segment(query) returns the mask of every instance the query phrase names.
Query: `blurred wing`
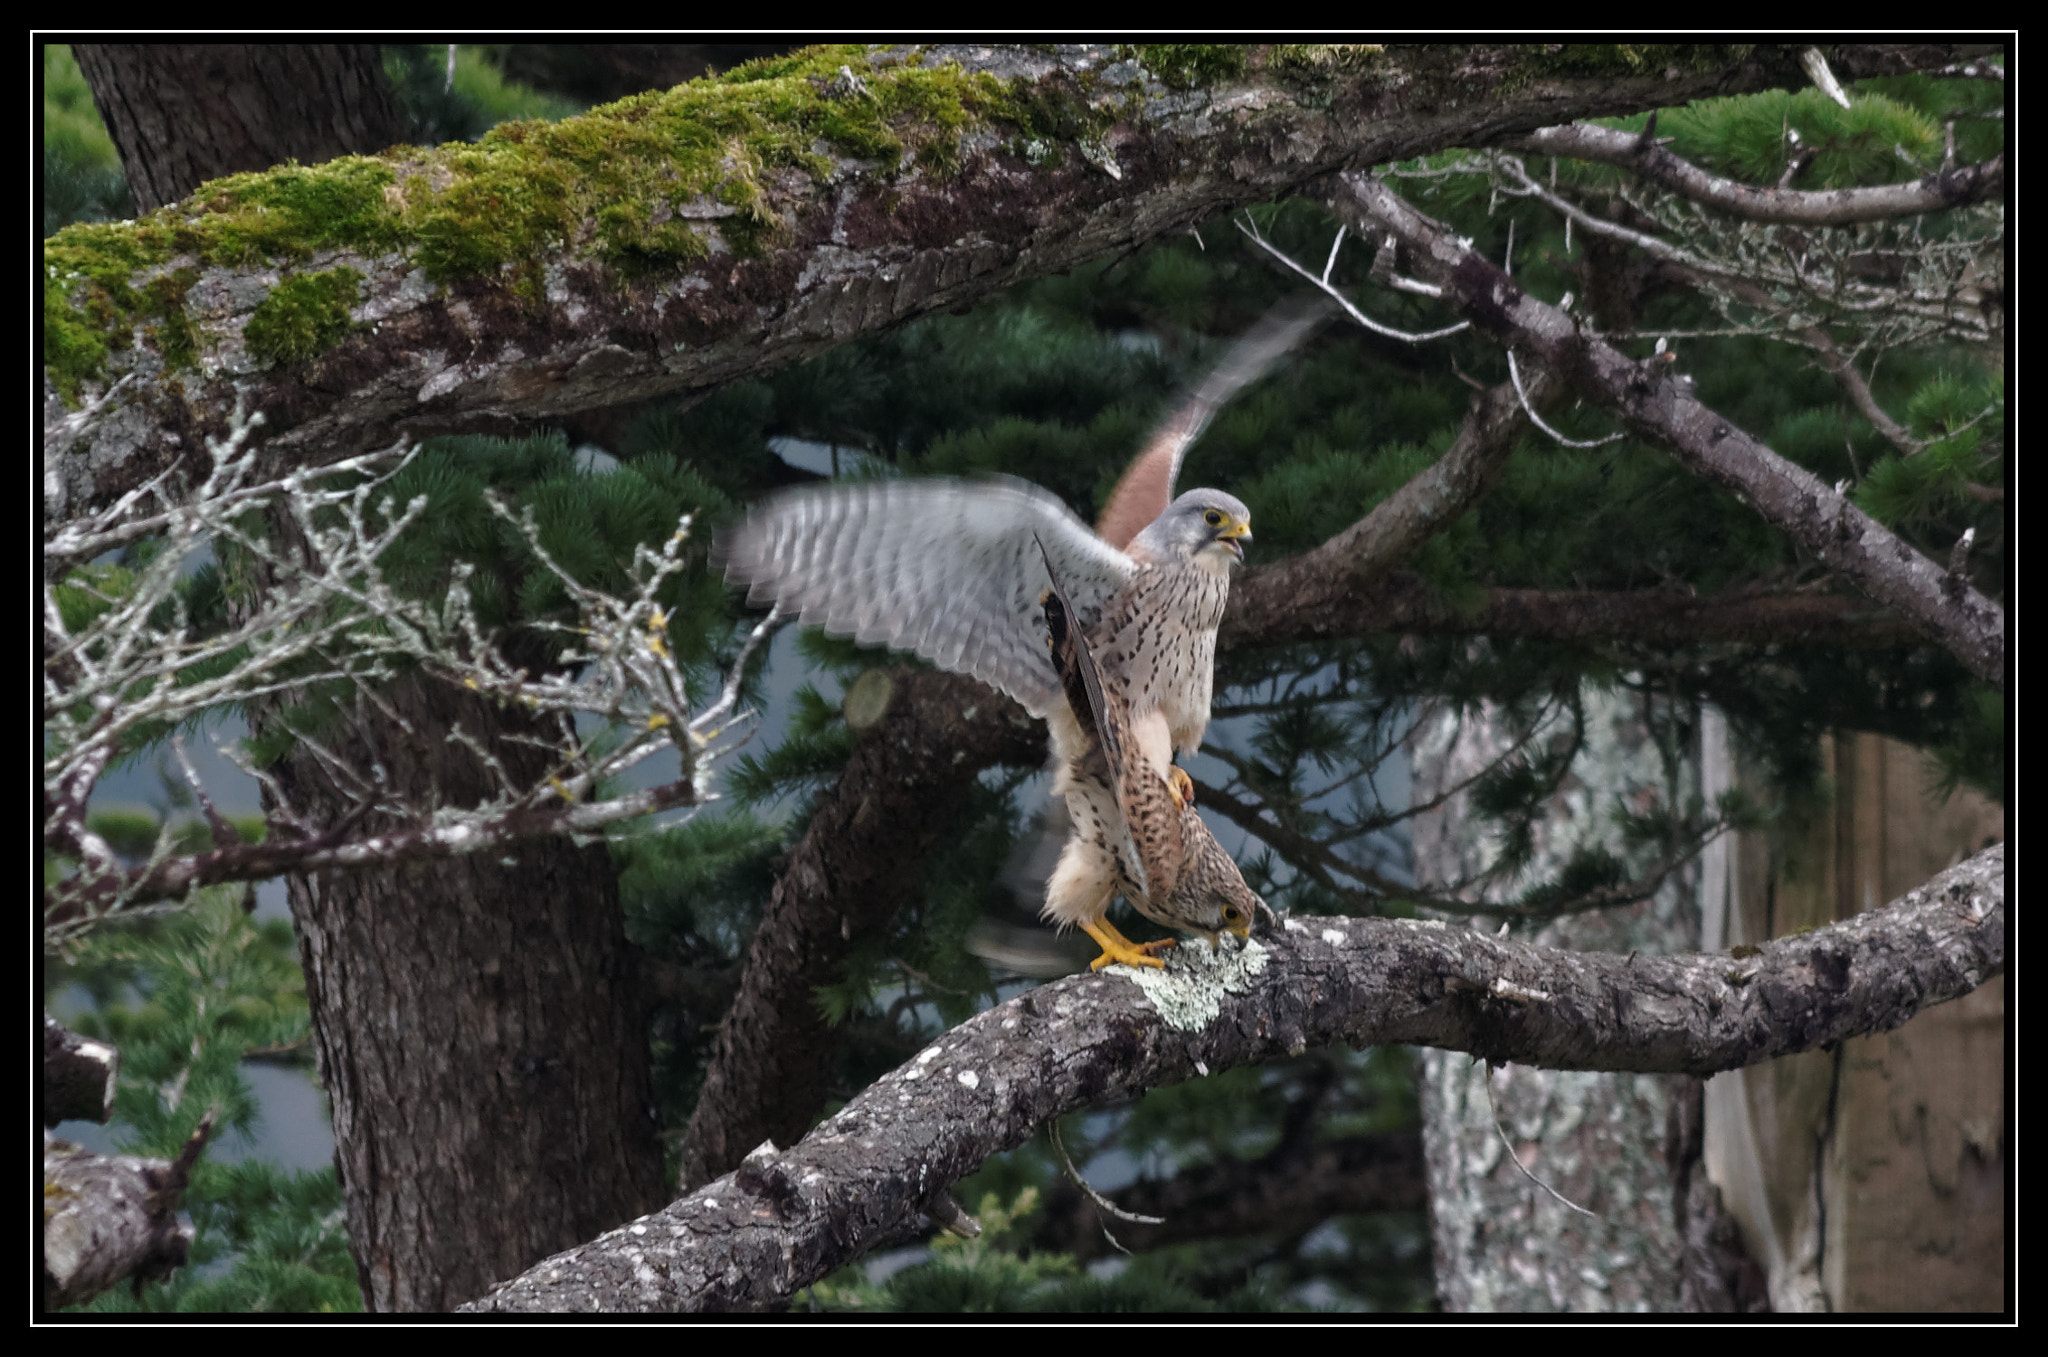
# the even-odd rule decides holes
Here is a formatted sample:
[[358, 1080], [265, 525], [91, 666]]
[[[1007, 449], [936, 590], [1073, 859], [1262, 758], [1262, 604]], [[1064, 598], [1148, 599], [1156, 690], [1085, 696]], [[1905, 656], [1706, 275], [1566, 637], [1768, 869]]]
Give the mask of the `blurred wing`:
[[830, 633], [913, 652], [940, 668], [981, 678], [1042, 717], [1062, 696], [1048, 661], [1039, 599], [1049, 585], [1047, 560], [1059, 570], [1081, 625], [1092, 625], [1105, 604], [1137, 571], [1130, 558], [1103, 543], [1052, 494], [1022, 481], [1001, 478], [982, 481], [927, 479], [834, 484], [785, 492], [764, 502], [714, 548], [730, 580], [748, 585], [750, 603], [772, 601]]
[[1165, 419], [1119, 481], [1096, 525], [1102, 539], [1120, 551], [1163, 512], [1173, 500], [1174, 486], [1187, 450], [1221, 407], [1246, 386], [1258, 380], [1330, 314], [1320, 298], [1289, 298], [1277, 303], [1237, 341], [1197, 387]]

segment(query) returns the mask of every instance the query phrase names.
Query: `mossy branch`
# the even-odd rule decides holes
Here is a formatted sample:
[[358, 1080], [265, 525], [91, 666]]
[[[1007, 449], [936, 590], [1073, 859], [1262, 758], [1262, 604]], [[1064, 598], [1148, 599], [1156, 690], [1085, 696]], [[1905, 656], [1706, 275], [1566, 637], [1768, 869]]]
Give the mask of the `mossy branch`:
[[[807, 358], [828, 346], [1131, 247], [1233, 206], [1272, 199], [1324, 173], [1486, 140], [1571, 118], [1627, 113], [1706, 95], [1803, 83], [1795, 49], [1533, 47], [1134, 49], [1089, 47], [819, 48], [605, 106], [559, 123], [506, 123], [477, 143], [388, 151], [217, 179], [180, 203], [132, 222], [70, 226], [44, 244], [45, 512], [82, 513], [201, 455], [205, 436], [223, 434], [239, 393], [268, 418], [274, 455], [305, 466], [437, 432], [489, 428], [655, 397], [698, 393]], [[1835, 47], [1829, 63], [1845, 78], [1950, 64], [1966, 53], [1951, 46]]]

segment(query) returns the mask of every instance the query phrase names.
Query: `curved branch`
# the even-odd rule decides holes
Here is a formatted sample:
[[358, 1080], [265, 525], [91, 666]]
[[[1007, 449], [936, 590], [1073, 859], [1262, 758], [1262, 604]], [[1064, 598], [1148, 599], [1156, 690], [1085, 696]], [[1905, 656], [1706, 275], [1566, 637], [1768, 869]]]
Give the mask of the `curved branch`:
[[1979, 164], [1943, 169], [1908, 183], [1825, 191], [1758, 188], [1706, 172], [1655, 141], [1627, 131], [1577, 123], [1543, 128], [1529, 134], [1501, 139], [1497, 144], [1505, 148], [1592, 161], [1628, 169], [1687, 198], [1751, 220], [1774, 223], [1836, 225], [1882, 220], [1959, 207], [2006, 195], [2007, 180], [2004, 154]]
[[[1768, 47], [1652, 69], [1561, 59], [1541, 48], [1212, 49], [1214, 76], [1188, 71], [1184, 53], [1092, 45], [1039, 48], [975, 46], [813, 51], [756, 72], [755, 81], [707, 80], [608, 106], [556, 125], [510, 124], [476, 145], [413, 148], [214, 181], [185, 202], [131, 223], [66, 228], [45, 245], [44, 511], [62, 517], [111, 500], [192, 457], [246, 393], [277, 433], [269, 454], [310, 465], [437, 432], [491, 430], [659, 396], [691, 396], [807, 358], [835, 344], [1117, 252], [1232, 207], [1268, 200], [1320, 175], [1558, 122], [1801, 82], [1796, 49]], [[1951, 45], [1837, 46], [1828, 59], [1845, 78], [1948, 64], [1971, 53]], [[119, 401], [95, 402], [131, 375]]]
[[1803, 468], [1779, 456], [1699, 402], [1687, 384], [1672, 378], [1663, 354], [1643, 365], [1581, 330], [1567, 314], [1532, 297], [1504, 273], [1415, 211], [1382, 183], [1367, 176], [1342, 175], [1330, 201], [1341, 217], [1387, 231], [1400, 241], [1414, 270], [1445, 287], [1448, 299], [1499, 340], [1526, 351], [1620, 416], [1636, 433], [1662, 447], [1704, 478], [1731, 491], [1865, 594], [1889, 606], [1953, 651], [1973, 672], [2002, 688], [2005, 635], [2004, 613], [1993, 601], [1946, 572]]
[[[1445, 453], [1351, 526], [1314, 549], [1280, 563], [1249, 572], [1233, 587], [1218, 637], [1219, 647], [1270, 644], [1338, 633], [1328, 620], [1355, 614], [1358, 604], [1390, 570], [1473, 505], [1495, 480], [1529, 421], [1529, 411], [1511, 387], [1504, 385], [1476, 395], [1455, 439]], [[1562, 393], [1564, 382], [1541, 372], [1530, 383], [1530, 403], [1540, 408]]]
[[1116, 969], [1046, 985], [970, 1019], [856, 1098], [789, 1151], [761, 1144], [735, 1173], [503, 1284], [464, 1309], [516, 1312], [581, 1310], [682, 1311], [767, 1308], [917, 1223], [920, 1211], [942, 1211], [948, 1187], [995, 1153], [1019, 1143], [1043, 1120], [1109, 1099], [1330, 1042], [1423, 1044], [1470, 1052], [1493, 1063], [1706, 1074], [1898, 1026], [1922, 1009], [1968, 992], [2005, 968], [2005, 847], [1998, 844], [1885, 907], [1748, 952], [1664, 957], [1567, 952], [1431, 924], [1373, 919], [1295, 919], [1245, 950], [1175, 949], [1170, 986]]
[[[897, 902], [885, 885], [909, 876], [944, 824], [943, 810], [974, 776], [993, 763], [1034, 766], [1046, 757], [1043, 731], [1016, 704], [978, 683], [953, 675], [894, 673], [885, 719], [820, 804], [778, 885], [745, 966], [740, 998], [722, 1028], [684, 1145], [682, 1182], [704, 1182], [762, 1140], [805, 1125], [819, 1103], [831, 1048], [805, 995], [837, 979], [852, 936], [882, 924]], [[1489, 590], [1477, 613], [1461, 613], [1415, 578], [1387, 573], [1484, 493], [1528, 420], [1513, 391], [1502, 385], [1479, 398], [1447, 453], [1355, 524], [1308, 553], [1249, 573], [1234, 588], [1219, 636], [1222, 649], [1268, 646], [1389, 631], [1540, 636], [1580, 642], [1632, 641], [1678, 648], [1714, 642], [1879, 646], [1909, 643], [1917, 631], [1853, 598], [1808, 594], [1730, 594], [1703, 599], [1674, 592]], [[1545, 400], [1562, 385], [1540, 373], [1535, 384]], [[920, 788], [914, 780], [920, 767], [933, 780]]]

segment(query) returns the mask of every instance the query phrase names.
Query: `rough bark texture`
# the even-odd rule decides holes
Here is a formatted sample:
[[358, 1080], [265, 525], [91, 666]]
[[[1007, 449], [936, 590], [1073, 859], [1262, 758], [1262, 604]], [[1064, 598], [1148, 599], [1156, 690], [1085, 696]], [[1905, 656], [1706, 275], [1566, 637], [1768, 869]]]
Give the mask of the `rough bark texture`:
[[258, 171], [293, 161], [311, 165], [346, 154], [374, 152], [401, 140], [402, 128], [387, 85], [378, 44], [74, 44], [72, 51], [93, 92], [95, 104], [119, 154], [137, 210], [146, 213], [184, 198], [203, 182], [240, 171]]
[[1663, 448], [1703, 478], [1734, 493], [1785, 534], [1868, 596], [1896, 610], [1991, 683], [2002, 685], [2005, 643], [2004, 612], [1994, 603], [1881, 526], [1816, 476], [1779, 456], [1698, 401], [1661, 357], [1642, 364], [1582, 331], [1568, 314], [1527, 294], [1513, 279], [1440, 227], [1418, 214], [1382, 183], [1364, 176], [1345, 176], [1332, 196], [1333, 207], [1364, 230], [1389, 233], [1402, 245], [1404, 266], [1445, 289], [1446, 299], [1485, 331], [1568, 381], [1619, 416], [1635, 434]]
[[[1772, 1308], [1784, 1312], [1994, 1313], [2010, 1307], [2011, 1177], [2007, 980], [2000, 978], [1899, 1028], [1709, 1080], [1705, 1092], [1705, 1165], [1763, 1274]], [[1964, 789], [1943, 795], [1923, 752], [1874, 734], [1837, 731], [1816, 752], [1831, 796], [1819, 814], [1724, 838], [1702, 857], [1710, 877], [1708, 935], [1723, 945], [1751, 943], [1848, 918], [1983, 845], [2005, 839], [2010, 821], [2002, 808]], [[1724, 787], [1748, 782], [1722, 727], [1716, 783]]]
[[1709, 1176], [1705, 1156], [1704, 1081], [1690, 1076], [1670, 1076], [1667, 1083], [1670, 1111], [1665, 1140], [1665, 1156], [1674, 1178], [1681, 1249], [1678, 1261], [1678, 1310], [1694, 1313], [1763, 1313], [1771, 1310], [1767, 1276], [1744, 1244], [1737, 1219], [1728, 1211], [1721, 1192]]
[[208, 1112], [176, 1160], [94, 1155], [71, 1143], [46, 1134], [43, 1151], [41, 1307], [46, 1311], [87, 1301], [121, 1281], [132, 1278], [138, 1289], [143, 1281], [164, 1279], [186, 1262], [194, 1231], [190, 1223], [180, 1221], [179, 1210], [190, 1172], [213, 1130], [215, 1113]]
[[[661, 1161], [655, 1130], [645, 1017], [607, 850], [551, 837], [504, 853], [411, 863], [388, 871], [292, 877], [287, 888], [307, 981], [319, 1075], [331, 1101], [337, 1165], [346, 1191], [349, 1237], [366, 1306], [377, 1311], [444, 1310], [546, 1255], [633, 1217], [661, 1200]], [[381, 757], [394, 791], [422, 804], [475, 805], [493, 786], [472, 754], [445, 738], [457, 723], [491, 749], [516, 778], [539, 778], [544, 752], [505, 741], [523, 722], [449, 686], [415, 678], [397, 683], [386, 698], [409, 732], [380, 715], [336, 743], [357, 769]], [[298, 811], [319, 824], [341, 819], [350, 804], [310, 755], [292, 755], [280, 778]]]
[[[1680, 1308], [1683, 1190], [1663, 1149], [1677, 1075], [1490, 1066], [1438, 1048], [1423, 1055], [1421, 1081], [1438, 1299], [1447, 1312], [1667, 1312]], [[1534, 856], [1527, 873], [1537, 879], [1554, 876], [1581, 847], [1622, 848], [1603, 808], [1631, 795], [1678, 806], [1697, 791], [1696, 764], [1665, 767], [1638, 700], [1597, 690], [1584, 697], [1585, 741], [1564, 789], [1532, 824]], [[1698, 947], [1698, 916], [1691, 869], [1675, 872], [1651, 898], [1631, 906], [1556, 917], [1525, 935], [1552, 948], [1668, 956]], [[1418, 801], [1435, 800], [1499, 762], [1517, 743], [1515, 730], [1485, 709], [1446, 716], [1415, 739], [1414, 793]], [[1413, 853], [1418, 886], [1478, 877], [1493, 865], [1494, 844], [1468, 790], [1416, 818]], [[1498, 921], [1483, 916], [1453, 925], [1490, 933]], [[1587, 1212], [1576, 1211], [1545, 1191], [1530, 1175]], [[1515, 880], [1497, 888], [1512, 897]]]
[[[782, 881], [749, 951], [740, 1001], [722, 1028], [685, 1144], [682, 1182], [699, 1184], [732, 1168], [762, 1138], [786, 1140], [809, 1122], [823, 1102], [823, 1078], [833, 1050], [811, 1005], [789, 1000], [834, 979], [856, 932], [880, 924], [895, 901], [873, 883], [905, 880], [932, 841], [957, 790], [991, 764], [1032, 765], [1045, 759], [1044, 734], [1012, 701], [971, 680], [929, 674], [890, 690], [884, 727], [865, 744], [862, 761], [825, 794], [801, 843]], [[1528, 422], [1511, 387], [1476, 396], [1463, 428], [1445, 455], [1354, 525], [1316, 549], [1284, 562], [1251, 569], [1235, 584], [1218, 640], [1222, 649], [1276, 645], [1381, 631], [1554, 636], [1565, 640], [1690, 645], [1717, 640], [1899, 644], [1918, 634], [1856, 600], [1805, 594], [1710, 599], [1654, 593], [1490, 591], [1477, 615], [1460, 614], [1417, 581], [1388, 573], [1423, 541], [1457, 519], [1486, 491]], [[1529, 395], [1539, 406], [1562, 385], [1539, 377]], [[909, 774], [914, 767], [934, 778], [920, 790]], [[897, 831], [902, 824], [920, 827], [914, 839]], [[830, 872], [807, 865], [830, 860]]]
[[45, 1013], [43, 1020], [40, 1119], [46, 1128], [64, 1120], [80, 1119], [106, 1123], [111, 1113], [119, 1065], [119, 1053], [113, 1048], [66, 1029]]
[[1292, 919], [1248, 949], [1178, 948], [1166, 977], [1133, 977], [1124, 967], [1058, 981], [976, 1016], [876, 1083], [787, 1152], [761, 1145], [736, 1170], [666, 1208], [539, 1265], [467, 1307], [499, 1311], [763, 1309], [915, 1224], [917, 1215], [990, 1155], [1018, 1143], [1046, 1118], [1157, 1086], [1335, 1041], [1437, 1045], [1496, 1063], [1702, 1075], [1900, 1024], [1918, 1010], [1969, 991], [2005, 966], [2005, 847], [1990, 848], [1885, 908], [1826, 929], [1769, 943], [1752, 955], [1707, 954], [1671, 957], [1565, 952], [1421, 922], [1341, 918]]
[[[940, 172], [914, 156], [892, 166], [834, 151], [822, 173], [779, 172], [756, 182], [767, 226], [742, 237], [729, 202], [705, 194], [658, 201], [640, 226], [682, 223], [707, 243], [704, 259], [643, 269], [600, 255], [596, 214], [482, 269], [430, 275], [417, 236], [386, 249], [345, 241], [310, 220], [305, 249], [226, 262], [188, 252], [146, 262], [125, 275], [137, 290], [175, 282], [171, 312], [116, 317], [105, 364], [68, 391], [45, 376], [45, 506], [54, 513], [105, 501], [189, 456], [245, 390], [271, 421], [278, 458], [316, 463], [401, 437], [458, 428], [497, 429], [618, 401], [701, 391], [807, 357], [833, 343], [1145, 241], [1224, 207], [1270, 197], [1327, 170], [1409, 155], [1569, 118], [1802, 81], [1793, 49], [1679, 64], [1645, 73], [1549, 69], [1540, 49], [1393, 50], [1288, 61], [1260, 52], [1237, 74], [1189, 83], [1096, 48], [1038, 52], [966, 47], [920, 53], [925, 68], [951, 59], [1008, 81], [1005, 107], [1060, 114], [1029, 128], [982, 108]], [[314, 1008], [376, 1030], [341, 1027], [322, 1039], [321, 1060], [362, 1059], [364, 1074], [351, 1132], [387, 1138], [351, 1168], [351, 1188], [386, 1198], [395, 1239], [491, 1240], [514, 1213], [571, 1214], [566, 1202], [508, 1204], [479, 1149], [455, 1156], [474, 1208], [453, 1199], [427, 1216], [409, 1177], [439, 1128], [375, 1123], [438, 1115], [423, 1090], [448, 1071], [430, 1067], [404, 1088], [383, 1081], [427, 1050], [441, 1056], [460, 1016], [511, 990], [535, 1027], [514, 1032], [480, 1021], [483, 1058], [447, 1057], [456, 1079], [502, 1080], [509, 1092], [451, 1115], [467, 1135], [511, 1135], [542, 1180], [569, 1158], [581, 1189], [604, 1149], [555, 1151], [616, 1122], [610, 1109], [564, 1137], [530, 1131], [519, 1080], [551, 1077], [548, 1055], [618, 1038], [566, 1031], [581, 1019], [536, 977], [555, 964], [577, 983], [616, 984], [613, 901], [545, 909], [551, 866], [493, 876], [477, 862], [414, 872], [415, 883], [449, 878], [448, 909], [365, 908], [341, 878], [304, 883], [293, 899], [312, 975], [316, 948], [360, 947], [379, 964]], [[345, 267], [362, 275], [338, 336], [307, 357], [265, 357], [250, 345], [250, 323], [288, 280]], [[390, 160], [386, 204], [458, 200], [487, 177], [460, 155], [425, 151]], [[790, 895], [854, 925], [839, 900], [863, 900], [881, 878], [824, 854], [815, 879]], [[1846, 78], [1949, 61], [1950, 48], [1831, 48], [1835, 70]], [[758, 990], [784, 1009], [836, 944], [792, 923], [801, 937], [775, 973], [795, 987]], [[165, 219], [200, 234], [225, 201], [195, 199]], [[475, 962], [444, 1006], [428, 996], [455, 957]], [[364, 1259], [366, 1298], [398, 1256], [382, 1243]], [[144, 227], [96, 227], [90, 241], [132, 248]], [[592, 957], [562, 943], [594, 918], [602, 923]], [[870, 780], [884, 787], [915, 759], [875, 764]], [[920, 819], [929, 791], [892, 802]], [[846, 822], [858, 838], [860, 798], [848, 798]], [[894, 80], [907, 66], [866, 72], [869, 82]], [[429, 1280], [404, 1303], [426, 1303], [439, 1283]], [[893, 863], [899, 876], [918, 860], [907, 850]], [[521, 860], [555, 863], [536, 848]]]
[[[842, 341], [1120, 251], [1237, 205], [1267, 200], [1318, 176], [1551, 124], [1806, 81], [1793, 48], [1673, 52], [1669, 66], [1531, 48], [1250, 49], [1233, 74], [1155, 68], [1101, 46], [1034, 50], [969, 46], [876, 52], [862, 91], [819, 69], [801, 117], [953, 63], [961, 84], [897, 115], [889, 131], [935, 151], [895, 161], [817, 139], [807, 121], [788, 135], [824, 149], [801, 170], [730, 165], [718, 181], [662, 190], [658, 175], [713, 130], [699, 123], [664, 131], [647, 107], [619, 108], [470, 147], [415, 151], [224, 187], [135, 224], [71, 229], [51, 241], [63, 273], [107, 278], [45, 313], [82, 330], [45, 345], [69, 365], [45, 371], [45, 510], [108, 500], [195, 455], [243, 395], [270, 420], [271, 452], [294, 463], [320, 462], [434, 432], [499, 430], [609, 404], [702, 392], [800, 360]], [[316, 316], [305, 345], [283, 354], [251, 342], [250, 321], [285, 282], [346, 267], [360, 275], [344, 314]], [[1956, 48], [1836, 46], [1828, 57], [1842, 79], [1944, 64]], [[599, 201], [592, 176], [645, 174], [635, 202]], [[295, 207], [251, 225], [252, 205], [290, 190]], [[329, 172], [350, 216], [326, 217], [317, 188]], [[81, 321], [93, 296], [110, 297], [108, 321]], [[110, 402], [94, 403], [120, 378], [129, 382]], [[959, 119], [943, 138], [932, 120]]]
[[[659, 1201], [660, 1177], [644, 1019], [607, 851], [555, 837], [496, 853], [350, 875], [293, 876], [286, 884], [306, 976], [320, 1075], [331, 1102], [338, 1168], [347, 1196], [349, 1236], [365, 1304], [373, 1310], [436, 1310]], [[309, 160], [380, 147], [396, 135], [374, 46], [338, 52], [269, 48], [113, 49], [88, 73], [100, 105], [171, 112], [123, 150], [180, 194], [200, 178], [298, 155]], [[399, 683], [332, 746], [358, 772], [381, 766], [389, 779], [380, 790], [409, 806], [473, 806], [501, 789], [472, 753], [448, 739], [458, 723], [526, 786], [544, 775], [546, 756], [502, 737], [539, 733], [474, 697], [417, 678]], [[418, 827], [387, 816], [354, 817], [364, 787], [340, 785], [303, 745], [278, 774], [300, 822], [363, 836]], [[189, 108], [163, 102], [198, 93]]]

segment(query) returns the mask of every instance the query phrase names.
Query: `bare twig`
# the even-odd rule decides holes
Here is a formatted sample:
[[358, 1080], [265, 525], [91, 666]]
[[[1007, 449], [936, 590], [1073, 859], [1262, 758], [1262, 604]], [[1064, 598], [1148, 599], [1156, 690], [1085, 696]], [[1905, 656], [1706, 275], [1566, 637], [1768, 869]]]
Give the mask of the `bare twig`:
[[[153, 901], [181, 898], [194, 887], [325, 868], [350, 868], [497, 848], [531, 834], [589, 834], [624, 820], [710, 800], [709, 765], [727, 749], [744, 668], [784, 619], [774, 613], [751, 629], [715, 703], [693, 716], [684, 678], [670, 650], [657, 591], [686, 565], [687, 515], [661, 548], [636, 547], [629, 595], [618, 599], [575, 581], [543, 547], [532, 516], [489, 499], [568, 594], [578, 616], [549, 673], [530, 675], [474, 617], [463, 563], [439, 605], [402, 596], [385, 581], [379, 559], [429, 507], [423, 495], [400, 508], [383, 492], [412, 454], [398, 448], [260, 482], [253, 477], [261, 415], [245, 415], [209, 446], [213, 471], [184, 499], [161, 476], [92, 517], [46, 531], [43, 613], [44, 844], [78, 862], [46, 899], [45, 934], [52, 942]], [[300, 817], [274, 778], [227, 753], [274, 793], [268, 841], [246, 845], [216, 808], [186, 756], [177, 728], [224, 704], [305, 694], [338, 682], [352, 687], [358, 708], [377, 710], [380, 728], [411, 731], [379, 685], [409, 664], [463, 688], [555, 718], [550, 768], [524, 782], [458, 725], [446, 737], [469, 747], [497, 785], [493, 798], [469, 808], [411, 802], [390, 780], [374, 748], [361, 764], [301, 730], [296, 742], [350, 798], [345, 813], [316, 828]], [[91, 790], [114, 756], [164, 726], [173, 730], [173, 753], [213, 835], [212, 851], [181, 854], [167, 824], [143, 864], [128, 866], [84, 822]], [[188, 616], [179, 587], [182, 566], [216, 540], [230, 543], [264, 566], [274, 584], [248, 614], [216, 633], [201, 632]], [[682, 755], [682, 777], [667, 785], [591, 803], [597, 785], [671, 746]], [[249, 507], [275, 502], [295, 536], [288, 545], [246, 529], [239, 519]], [[159, 545], [138, 572], [71, 564], [146, 540]], [[627, 735], [609, 748], [581, 741], [570, 716], [593, 712]], [[367, 836], [356, 828], [373, 811], [394, 826]]]
[[1447, 299], [1482, 316], [1497, 340], [1540, 357], [1546, 368], [1570, 373], [1576, 385], [1703, 476], [1730, 489], [1859, 589], [1894, 609], [1950, 648], [1971, 669], [1995, 685], [2003, 682], [2005, 614], [1975, 589], [1955, 589], [1941, 569], [1806, 470], [1785, 460], [1700, 404], [1687, 385], [1627, 357], [1528, 294], [1441, 228], [1423, 218], [1384, 185], [1366, 176], [1346, 175], [1332, 201], [1341, 215], [1354, 215], [1399, 237], [1425, 273], [1446, 286]]

